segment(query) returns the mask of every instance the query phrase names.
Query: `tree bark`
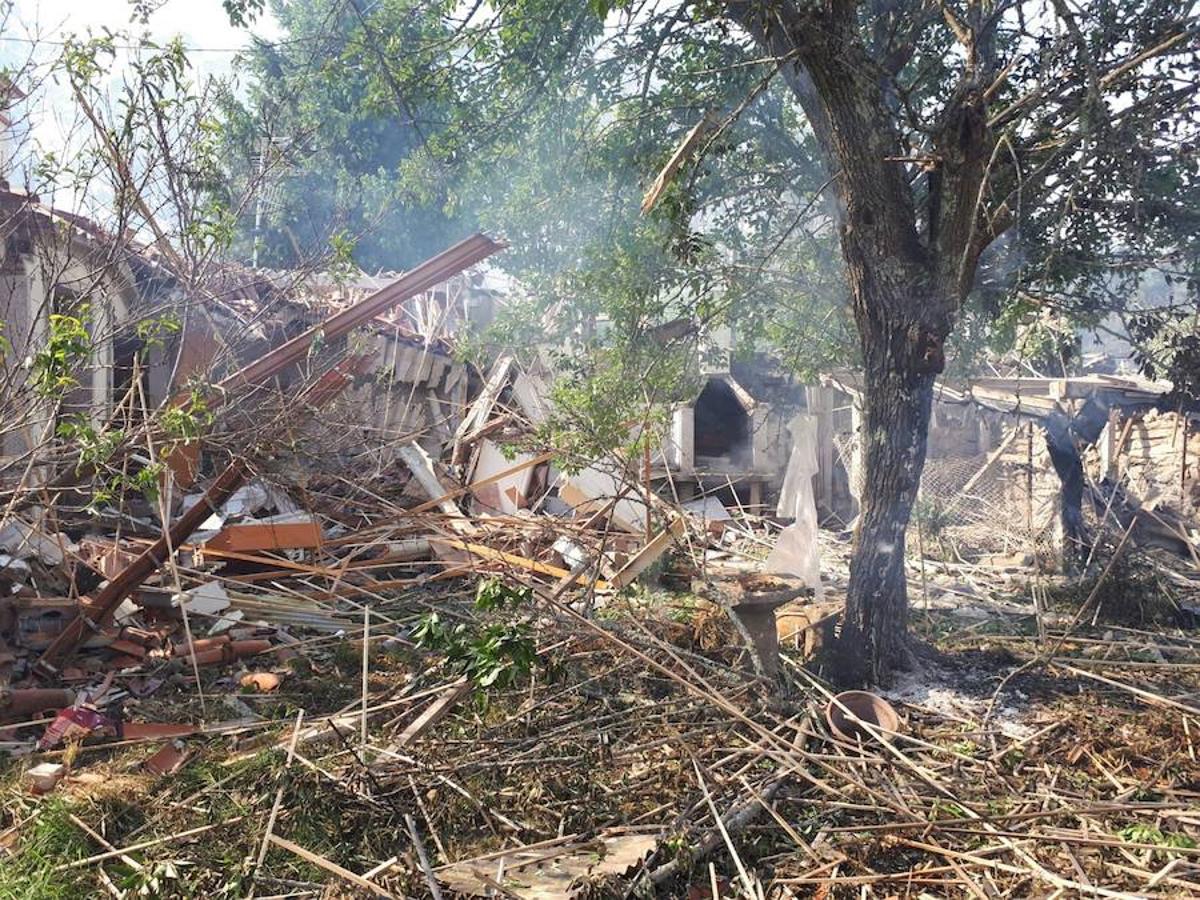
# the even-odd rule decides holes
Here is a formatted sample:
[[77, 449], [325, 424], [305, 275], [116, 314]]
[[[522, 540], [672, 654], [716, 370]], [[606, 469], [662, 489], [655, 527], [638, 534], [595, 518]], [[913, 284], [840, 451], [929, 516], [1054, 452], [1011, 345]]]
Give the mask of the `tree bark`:
[[860, 439], [863, 450], [864, 476], [860, 513], [855, 534], [846, 609], [834, 662], [834, 677], [847, 686], [886, 681], [892, 668], [905, 665], [908, 612], [905, 565], [906, 533], [925, 462], [934, 380], [940, 368], [941, 336], [913, 323], [903, 323], [878, 315], [883, 303], [864, 301], [855, 303], [864, 356], [863, 421]]
[[837, 221], [864, 369], [864, 487], [842, 632], [836, 647], [835, 677], [844, 682], [886, 681], [889, 670], [904, 661], [908, 609], [904, 565], [906, 531], [923, 468], [934, 378], [944, 369], [943, 345], [972, 280], [987, 231], [979, 228], [978, 201], [992, 144], [978, 73], [973, 64], [948, 103], [925, 160], [929, 189], [921, 204], [913, 191], [917, 176], [906, 164], [911, 152], [884, 97], [885, 69], [868, 51], [861, 38], [857, 3], [729, 0], [724, 10], [770, 54], [795, 60], [784, 67], [784, 75], [822, 147], [838, 200]]

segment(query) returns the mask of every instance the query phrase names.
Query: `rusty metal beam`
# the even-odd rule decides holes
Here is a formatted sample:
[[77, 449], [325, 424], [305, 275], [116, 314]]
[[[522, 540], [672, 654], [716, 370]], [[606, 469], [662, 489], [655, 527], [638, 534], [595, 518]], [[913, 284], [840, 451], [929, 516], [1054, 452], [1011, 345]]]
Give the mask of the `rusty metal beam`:
[[257, 384], [279, 373], [289, 365], [306, 357], [315, 339], [333, 340], [366, 323], [391, 307], [435, 286], [502, 249], [504, 245], [482, 234], [475, 234], [419, 265], [371, 296], [329, 318], [276, 348], [226, 378], [217, 386], [220, 394], [248, 384]]
[[57, 664], [74, 652], [91, 634], [108, 623], [119, 605], [163, 564], [172, 551], [186, 541], [212, 513], [217, 512], [250, 475], [250, 468], [244, 460], [236, 459], [228, 466], [199, 500], [174, 523], [168, 531], [116, 576], [89, 602], [81, 602], [80, 612], [44, 651], [35, 666], [35, 673], [44, 677], [52, 677], [58, 674]]

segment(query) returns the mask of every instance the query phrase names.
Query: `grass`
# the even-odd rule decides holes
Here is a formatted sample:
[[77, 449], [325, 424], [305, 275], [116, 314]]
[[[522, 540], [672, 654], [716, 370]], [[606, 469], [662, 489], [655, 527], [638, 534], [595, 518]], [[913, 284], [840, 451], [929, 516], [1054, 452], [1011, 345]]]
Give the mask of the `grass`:
[[86, 857], [95, 852], [86, 836], [69, 820], [70, 806], [60, 798], [50, 798], [43, 802], [34, 818], [22, 828], [13, 855], [0, 866], [0, 900], [68, 900], [91, 895], [94, 885], [90, 884], [91, 874], [84, 869], [62, 872], [55, 871], [59, 865]]

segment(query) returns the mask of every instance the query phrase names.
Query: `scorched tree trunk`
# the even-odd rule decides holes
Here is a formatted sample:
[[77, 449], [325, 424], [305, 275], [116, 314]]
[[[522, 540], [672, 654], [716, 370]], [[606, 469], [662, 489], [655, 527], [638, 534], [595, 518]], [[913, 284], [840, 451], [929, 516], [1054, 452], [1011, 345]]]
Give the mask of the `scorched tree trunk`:
[[897, 312], [915, 306], [857, 296], [854, 303], [864, 359], [862, 446], [864, 475], [845, 615], [838, 647], [838, 677], [849, 684], [887, 680], [890, 670], [906, 663], [908, 608], [905, 567], [906, 534], [925, 461], [934, 379], [942, 367], [942, 333]]

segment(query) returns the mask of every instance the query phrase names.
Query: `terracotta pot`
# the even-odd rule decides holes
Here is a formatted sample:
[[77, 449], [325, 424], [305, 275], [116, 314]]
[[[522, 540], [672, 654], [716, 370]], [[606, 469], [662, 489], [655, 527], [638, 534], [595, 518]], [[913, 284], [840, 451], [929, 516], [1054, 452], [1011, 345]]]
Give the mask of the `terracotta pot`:
[[867, 691], [846, 691], [835, 696], [826, 707], [826, 719], [833, 736], [851, 743], [875, 741], [875, 737], [867, 729], [846, 714], [847, 709], [860, 720], [873, 726], [884, 732], [885, 737], [899, 730], [900, 718], [895, 709], [881, 697]]

